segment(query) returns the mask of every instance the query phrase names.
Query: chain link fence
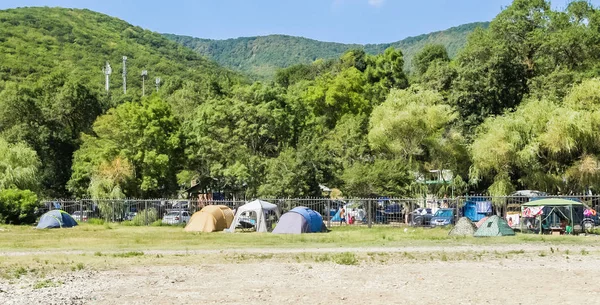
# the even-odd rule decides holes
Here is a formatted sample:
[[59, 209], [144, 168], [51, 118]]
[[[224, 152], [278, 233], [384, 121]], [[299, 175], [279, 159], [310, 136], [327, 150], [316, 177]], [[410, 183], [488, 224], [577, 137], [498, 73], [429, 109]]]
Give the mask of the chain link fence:
[[[496, 196], [474, 195], [451, 198], [370, 198], [336, 199], [324, 198], [265, 198], [261, 200], [276, 204], [282, 214], [296, 207], [303, 206], [318, 212], [323, 216], [323, 220], [328, 228], [339, 226], [419, 226], [428, 227], [454, 224], [461, 217], [466, 216], [474, 222], [491, 215], [498, 215], [510, 222], [513, 227], [518, 228], [522, 204], [534, 200], [548, 198], [560, 198], [578, 201], [595, 210], [600, 209], [600, 196], [577, 195], [567, 196]], [[241, 200], [198, 200], [176, 199], [96, 199], [62, 200], [58, 199], [41, 201], [44, 210], [60, 209], [70, 213], [77, 222], [88, 222], [98, 218], [105, 222], [129, 222], [135, 225], [150, 225], [175, 214], [175, 223], [184, 223], [196, 212], [208, 205], [224, 205], [234, 210], [248, 202]], [[594, 221], [600, 225], [599, 220]]]

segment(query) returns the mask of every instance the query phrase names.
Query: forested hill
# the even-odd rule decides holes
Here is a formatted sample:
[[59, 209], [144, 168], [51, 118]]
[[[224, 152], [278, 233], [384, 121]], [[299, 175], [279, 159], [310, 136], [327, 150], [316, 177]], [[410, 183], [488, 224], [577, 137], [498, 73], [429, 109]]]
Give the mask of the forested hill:
[[490, 22], [479, 22], [466, 24], [440, 31], [407, 38], [393, 43], [371, 44], [366, 45], [325, 42], [300, 37], [281, 35], [273, 35], [253, 37], [245, 37], [223, 40], [211, 40], [171, 34], [164, 34], [164, 36], [202, 54], [224, 66], [262, 78], [271, 78], [277, 69], [301, 63], [310, 63], [319, 58], [328, 59], [339, 58], [345, 51], [355, 48], [361, 48], [372, 55], [381, 53], [390, 46], [401, 49], [404, 54], [405, 68], [410, 69], [412, 57], [426, 44], [441, 44], [445, 46], [452, 59], [465, 44], [469, 33], [478, 27], [487, 28]]
[[[0, 10], [0, 137], [11, 143], [23, 142], [35, 150], [41, 162], [40, 173], [35, 177], [48, 196], [64, 195], [66, 183], [70, 178], [73, 153], [80, 147], [80, 133], [89, 133], [96, 118], [111, 108], [129, 101], [139, 101], [142, 94], [141, 70], [147, 70], [146, 91], [154, 91], [155, 77], [161, 77], [160, 95], [166, 97], [185, 86], [203, 92], [203, 98], [219, 95], [234, 83], [242, 81], [242, 77], [236, 73], [221, 67], [193, 51], [177, 44], [156, 33], [132, 25], [122, 20], [88, 10], [40, 7]], [[110, 79], [110, 95], [104, 91], [105, 77], [102, 70], [107, 60], [113, 68]], [[127, 95], [123, 94], [122, 56], [127, 56]], [[187, 103], [200, 103], [199, 99], [187, 99]], [[179, 109], [186, 109], [170, 100]]]
[[95, 89], [104, 88], [104, 78], [102, 69], [107, 60], [113, 67], [112, 86], [116, 92], [122, 85], [120, 77], [122, 56], [127, 56], [130, 88], [139, 88], [141, 84], [140, 71], [146, 68], [150, 77], [170, 75], [201, 78], [206, 77], [222, 76], [231, 73], [197, 54], [166, 39], [161, 35], [127, 23], [123, 20], [88, 10], [40, 7], [28, 7], [0, 11], [0, 80], [20, 80], [25, 79], [33, 81], [59, 68], [92, 84]]

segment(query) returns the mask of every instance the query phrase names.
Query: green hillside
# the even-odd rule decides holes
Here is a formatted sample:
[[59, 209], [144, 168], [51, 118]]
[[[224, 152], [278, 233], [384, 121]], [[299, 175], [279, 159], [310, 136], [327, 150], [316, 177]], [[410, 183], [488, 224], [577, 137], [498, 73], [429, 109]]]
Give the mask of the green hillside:
[[[154, 91], [155, 76], [161, 78], [161, 95], [166, 97], [192, 80], [207, 97], [212, 93], [219, 94], [234, 82], [241, 79], [237, 74], [221, 67], [200, 55], [169, 40], [158, 34], [132, 25], [113, 17], [87, 10], [43, 7], [45, 8], [19, 8], [0, 11], [0, 136], [11, 142], [25, 142], [37, 152], [42, 164], [41, 174], [38, 178], [43, 188], [49, 190], [49, 194], [64, 194], [64, 187], [69, 178], [73, 152], [79, 147], [80, 133], [89, 131], [96, 117], [116, 105], [140, 99], [142, 91], [141, 70], [148, 70], [147, 91]], [[102, 70], [107, 60], [112, 67], [110, 96], [105, 93], [104, 86], [105, 78]], [[128, 56], [127, 67], [128, 74], [127, 95], [123, 95], [122, 66], [122, 56]]]
[[382, 53], [388, 46], [393, 46], [402, 50], [405, 57], [405, 68], [410, 69], [411, 59], [423, 46], [429, 43], [445, 45], [450, 56], [454, 57], [461, 48], [465, 45], [468, 34], [478, 27], [488, 28], [488, 22], [466, 24], [442, 31], [411, 37], [392, 43], [359, 45], [325, 42], [299, 37], [280, 35], [274, 35], [254, 37], [246, 37], [223, 40], [211, 40], [171, 34], [163, 34], [168, 38], [194, 50], [223, 65], [261, 78], [271, 78], [277, 69], [301, 63], [309, 63], [319, 58], [328, 59], [335, 59], [348, 49], [357, 48], [364, 48], [367, 53], [375, 54]]
[[214, 78], [229, 73], [214, 63], [168, 40], [156, 33], [132, 25], [119, 19], [88, 10], [32, 7], [4, 10], [0, 12], [0, 80], [10, 80], [23, 79], [34, 80], [58, 68], [83, 77], [98, 88], [103, 88], [104, 79], [102, 71], [105, 61], [109, 61], [113, 67], [112, 86], [116, 91], [122, 84], [120, 77], [122, 56], [128, 56], [128, 72], [131, 89], [137, 86], [142, 81], [139, 76], [142, 69], [147, 69], [150, 77], [172, 75]]

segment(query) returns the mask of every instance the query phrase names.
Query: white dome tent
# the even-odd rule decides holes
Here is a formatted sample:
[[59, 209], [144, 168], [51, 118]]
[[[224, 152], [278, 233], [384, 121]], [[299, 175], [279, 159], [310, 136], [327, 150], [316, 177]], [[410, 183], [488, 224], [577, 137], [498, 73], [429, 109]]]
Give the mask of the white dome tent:
[[243, 218], [242, 214], [249, 212], [254, 212], [256, 216], [256, 221], [255, 226], [256, 232], [267, 232], [272, 229], [268, 224], [268, 219], [267, 214], [270, 212], [274, 212], [278, 220], [280, 216], [280, 212], [278, 206], [274, 204], [265, 201], [259, 200], [255, 200], [244, 205], [239, 207], [236, 211], [233, 221], [229, 229], [225, 231], [231, 232], [235, 232], [236, 228], [240, 222], [241, 218]]

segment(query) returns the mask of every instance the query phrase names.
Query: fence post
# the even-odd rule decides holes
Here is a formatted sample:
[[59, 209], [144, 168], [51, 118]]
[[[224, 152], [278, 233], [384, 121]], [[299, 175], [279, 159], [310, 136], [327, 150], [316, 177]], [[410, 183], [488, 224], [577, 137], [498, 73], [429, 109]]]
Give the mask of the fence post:
[[79, 204], [81, 219], [79, 220], [84, 221], [85, 217], [84, 219], [83, 204], [81, 199], [77, 201], [79, 202]]
[[145, 220], [145, 225], [148, 226], [148, 215], [147, 200], [145, 200], [144, 203], [145, 209], [144, 207], [145, 218], [144, 216]]
[[327, 202], [327, 211], [326, 209], [327, 217], [327, 227], [330, 228], [331, 228], [331, 199], [328, 199]]
[[372, 199], [369, 199], [368, 202], [368, 228], [371, 228], [372, 226]]

